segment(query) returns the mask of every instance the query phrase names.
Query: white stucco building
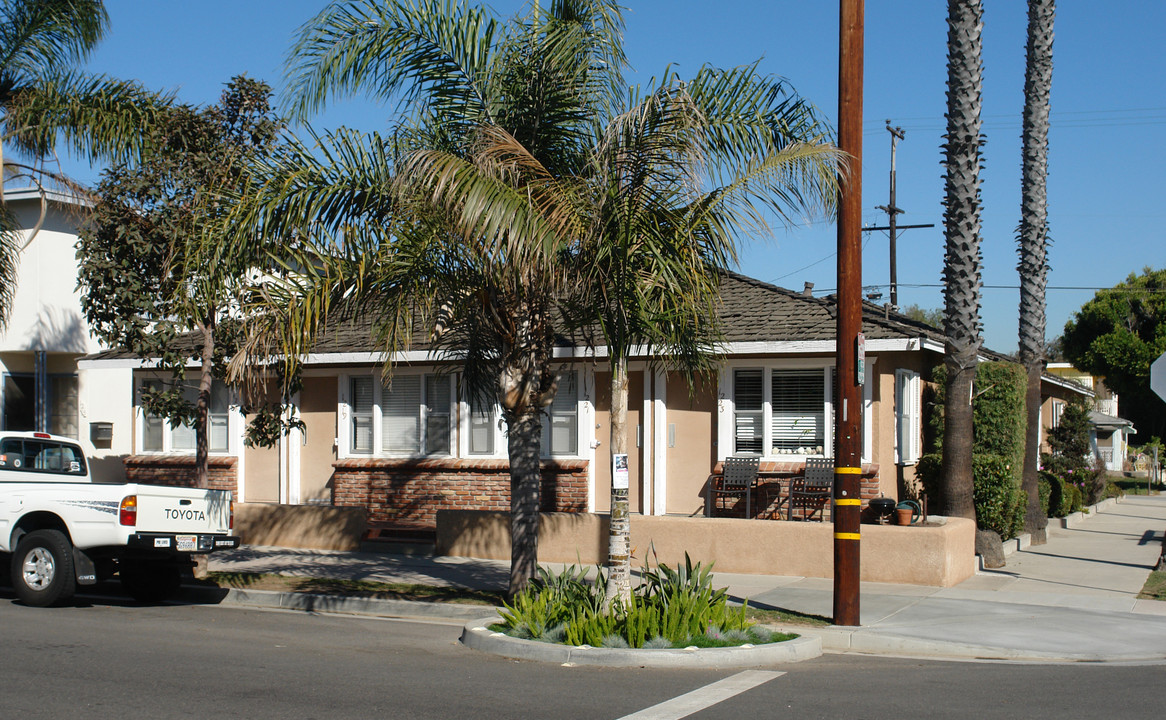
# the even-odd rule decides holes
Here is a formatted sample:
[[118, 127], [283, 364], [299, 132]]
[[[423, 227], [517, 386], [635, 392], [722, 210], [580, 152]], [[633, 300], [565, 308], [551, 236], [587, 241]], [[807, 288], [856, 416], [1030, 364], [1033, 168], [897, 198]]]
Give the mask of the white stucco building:
[[77, 230], [83, 218], [84, 203], [76, 197], [50, 190], [4, 188], [4, 202], [23, 229], [15, 296], [7, 326], [0, 333], [0, 428], [7, 430], [37, 430], [75, 438], [82, 444], [97, 479], [118, 480], [125, 474], [120, 457], [131, 451], [132, 405], [125, 400], [132, 395], [132, 371], [125, 369], [80, 370], [77, 363], [81, 357], [104, 349], [91, 333], [81, 310], [76, 253]]

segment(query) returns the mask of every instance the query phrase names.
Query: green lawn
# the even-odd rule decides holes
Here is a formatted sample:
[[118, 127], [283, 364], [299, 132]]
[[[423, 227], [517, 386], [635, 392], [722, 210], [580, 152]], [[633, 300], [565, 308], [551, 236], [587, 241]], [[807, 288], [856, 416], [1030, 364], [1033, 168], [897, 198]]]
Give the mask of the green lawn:
[[1166, 601], [1166, 570], [1154, 570], [1150, 574], [1141, 592], [1138, 597], [1142, 599], [1150, 599], [1162, 601]]

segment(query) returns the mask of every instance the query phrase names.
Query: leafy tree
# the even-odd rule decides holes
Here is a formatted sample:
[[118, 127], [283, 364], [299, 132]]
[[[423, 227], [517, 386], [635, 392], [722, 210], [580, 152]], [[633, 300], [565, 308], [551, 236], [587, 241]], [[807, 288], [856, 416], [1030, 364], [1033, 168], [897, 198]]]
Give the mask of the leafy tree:
[[[139, 129], [152, 123], [158, 112], [170, 101], [168, 96], [146, 91], [137, 84], [85, 73], [77, 69], [105, 34], [109, 19], [101, 0], [0, 0], [0, 175], [5, 181], [22, 178], [41, 188], [45, 183], [62, 184], [75, 193], [84, 192], [60, 173], [48, 170], [42, 163], [54, 156], [59, 140], [76, 155], [91, 160], [127, 160], [138, 155], [144, 147]], [[18, 254], [23, 241], [18, 225], [0, 197], [0, 323], [6, 322], [15, 289]], [[47, 205], [43, 202], [41, 218], [30, 230], [35, 234], [43, 221]], [[31, 162], [17, 162], [6, 148]]]
[[[707, 69], [686, 85], [670, 74], [646, 91], [624, 90], [621, 10], [609, 0], [559, 0], [502, 25], [480, 9], [452, 3], [352, 2], [333, 5], [307, 25], [292, 55], [293, 103], [302, 115], [334, 94], [362, 90], [381, 100], [398, 102], [410, 113], [389, 139], [343, 131], [321, 138], [318, 152], [298, 146], [274, 159], [256, 181], [257, 201], [247, 226], [299, 238], [301, 251], [286, 266], [311, 269], [267, 290], [269, 313], [251, 336], [250, 353], [285, 357], [290, 371], [324, 324], [367, 312], [386, 354], [407, 346], [414, 332], [425, 331], [436, 354], [461, 358], [465, 382], [476, 400], [500, 403], [508, 429], [511, 482], [512, 593], [521, 589], [536, 571], [542, 415], [554, 395], [557, 371], [551, 357], [556, 335], [586, 334], [598, 322], [616, 369], [635, 343], [682, 348], [675, 363], [698, 368], [702, 347], [691, 328], [705, 329], [711, 312], [712, 267], [723, 266], [730, 234], [763, 207], [786, 207], [823, 193], [814, 173], [833, 166], [833, 148], [797, 142], [777, 121], [799, 122], [813, 114], [780, 84], [758, 76], [752, 68], [722, 73]], [[691, 190], [711, 172], [722, 186], [719, 194]], [[775, 157], [783, 142], [792, 146], [780, 161]], [[754, 112], [734, 119], [731, 108]]]
[[944, 268], [946, 385], [942, 467], [942, 514], [974, 518], [972, 463], [973, 414], [971, 396], [978, 355], [982, 344], [980, 314], [981, 285], [980, 222], [981, 113], [982, 103], [982, 4], [980, 0], [948, 0], [948, 118], [944, 147], [945, 181], [944, 218], [946, 247]]
[[1044, 543], [1048, 512], [1039, 505], [1038, 476], [1040, 434], [1041, 381], [1045, 365], [1046, 304], [1045, 289], [1048, 274], [1047, 251], [1048, 238], [1047, 195], [1049, 111], [1052, 76], [1052, 55], [1055, 0], [1029, 0], [1022, 144], [1021, 220], [1018, 232], [1020, 291], [1019, 336], [1019, 358], [1027, 373], [1026, 410], [1027, 426], [1022, 484], [1028, 498], [1024, 526], [1038, 545]]
[[[206, 487], [208, 454], [207, 419], [214, 377], [221, 377], [239, 329], [232, 315], [263, 257], [229, 251], [226, 221], [231, 207], [226, 191], [241, 180], [246, 163], [267, 150], [275, 140], [281, 124], [270, 110], [268, 85], [240, 76], [230, 81], [218, 105], [199, 110], [188, 106], [175, 107], [153, 127], [149, 137], [151, 151], [136, 165], [119, 165], [102, 174], [92, 219], [82, 230], [78, 246], [83, 309], [92, 329], [107, 345], [129, 349], [140, 357], [158, 360], [158, 366], [172, 374], [174, 382], [144, 392], [142, 402], [149, 412], [195, 428], [198, 486]], [[202, 360], [196, 404], [183, 398], [186, 363], [194, 356]]]
[[901, 311], [903, 315], [917, 322], [923, 323], [938, 329], [942, 329], [944, 322], [944, 310], [941, 308], [923, 308], [917, 304], [912, 304], [907, 306]]
[[1132, 274], [1111, 289], [1099, 291], [1066, 323], [1063, 339], [1064, 352], [1068, 360], [1077, 368], [1105, 378], [1105, 384], [1120, 396], [1120, 414], [1133, 422], [1140, 438], [1166, 437], [1166, 403], [1149, 389], [1149, 367], [1166, 349], [1166, 269], [1154, 270], [1146, 266], [1140, 274]]

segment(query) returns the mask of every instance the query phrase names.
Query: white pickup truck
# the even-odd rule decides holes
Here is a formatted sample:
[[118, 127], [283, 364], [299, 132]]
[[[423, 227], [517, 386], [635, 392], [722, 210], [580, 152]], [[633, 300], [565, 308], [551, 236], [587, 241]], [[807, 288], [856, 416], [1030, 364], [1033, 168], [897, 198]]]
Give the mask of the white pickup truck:
[[18, 598], [32, 606], [48, 606], [71, 598], [77, 584], [90, 585], [117, 574], [124, 588], [134, 597], [146, 602], [162, 600], [178, 589], [183, 571], [191, 567], [192, 554], [239, 547], [239, 538], [233, 535], [233, 506], [229, 492], [154, 485], [93, 483], [83, 451], [73, 440], [43, 433], [0, 432], [0, 553], [11, 553], [11, 580]]

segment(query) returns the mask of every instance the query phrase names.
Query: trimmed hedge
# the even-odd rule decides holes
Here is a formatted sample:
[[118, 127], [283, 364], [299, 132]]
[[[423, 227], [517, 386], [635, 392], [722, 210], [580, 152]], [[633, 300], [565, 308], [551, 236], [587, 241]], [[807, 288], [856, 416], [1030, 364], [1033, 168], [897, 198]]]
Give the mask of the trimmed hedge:
[[[1005, 362], [987, 362], [978, 364], [974, 386], [973, 411], [973, 475], [975, 504], [978, 528], [997, 531], [1005, 540], [1021, 532], [1027, 495], [1020, 489], [1023, 466], [1025, 435], [1025, 397], [1027, 378], [1022, 365]], [[929, 496], [939, 498], [946, 368], [941, 364], [934, 369], [931, 402], [926, 403], [925, 439], [930, 445], [918, 468], [918, 473]]]

